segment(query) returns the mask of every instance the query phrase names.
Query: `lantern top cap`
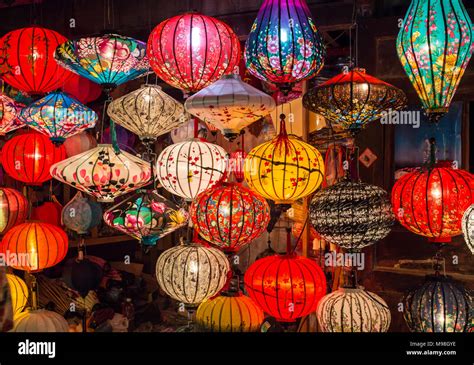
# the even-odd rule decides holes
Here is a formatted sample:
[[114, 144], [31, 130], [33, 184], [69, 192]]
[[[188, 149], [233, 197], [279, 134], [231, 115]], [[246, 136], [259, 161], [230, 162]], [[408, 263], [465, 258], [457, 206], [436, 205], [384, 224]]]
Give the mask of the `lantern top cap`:
[[224, 75], [220, 78], [223, 80], [229, 79], [238, 80], [240, 81], [241, 79], [240, 75], [236, 73], [232, 73]]
[[140, 86], [141, 89], [148, 88], [153, 88], [158, 90], [162, 90], [162, 87], [158, 85], [145, 83]]

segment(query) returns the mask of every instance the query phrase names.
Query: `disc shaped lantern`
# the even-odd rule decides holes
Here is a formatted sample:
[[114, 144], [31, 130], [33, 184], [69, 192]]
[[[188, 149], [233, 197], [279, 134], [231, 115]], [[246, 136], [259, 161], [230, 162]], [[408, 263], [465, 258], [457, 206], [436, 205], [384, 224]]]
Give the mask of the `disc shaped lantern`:
[[469, 206], [464, 213], [462, 219], [462, 230], [465, 242], [472, 254], [473, 253], [474, 255], [474, 204], [470, 206]]
[[51, 141], [56, 144], [60, 144], [64, 142], [66, 138], [77, 134], [87, 129], [95, 126], [97, 119], [97, 114], [91, 109], [87, 107], [80, 102], [61, 92], [53, 92], [39, 100], [22, 109], [20, 116], [20, 120], [37, 131], [50, 137]]
[[132, 196], [112, 207], [105, 212], [103, 217], [106, 224], [140, 241], [143, 245], [150, 246], [154, 246], [159, 239], [186, 225], [188, 221], [188, 214], [185, 208], [179, 208], [173, 203], [162, 196], [155, 191], [147, 190], [141, 190]]
[[132, 80], [148, 72], [149, 68], [148, 60], [146, 56], [146, 44], [138, 40], [128, 37], [115, 34], [107, 34], [97, 37], [89, 37], [72, 40], [63, 43], [57, 47], [54, 56], [58, 64], [100, 85], [106, 90], [110, 90], [125, 82]]
[[279, 88], [288, 91], [296, 83], [314, 76], [319, 72], [324, 63], [325, 49], [322, 38], [313, 20], [305, 0], [265, 0], [262, 5], [253, 24], [245, 46], [245, 59], [246, 65], [251, 74], [262, 80], [277, 84]]
[[26, 220], [28, 212], [27, 210], [28, 206], [28, 202], [24, 195], [12, 188], [0, 187], [0, 235], [4, 234], [14, 226], [22, 223]]
[[115, 122], [139, 136], [142, 141], [153, 141], [159, 136], [168, 133], [173, 130], [186, 123], [187, 119], [184, 113], [184, 106], [162, 91], [161, 87], [156, 85], [142, 85], [141, 88], [112, 101], [108, 107], [107, 112], [110, 118]]
[[12, 131], [24, 126], [24, 124], [19, 121], [18, 117], [21, 111], [22, 106], [9, 97], [3, 94], [0, 94], [0, 137]]
[[108, 144], [101, 144], [95, 148], [69, 158], [62, 161], [52, 166], [50, 170], [51, 176], [60, 181], [74, 187], [79, 190], [96, 197], [99, 202], [113, 202], [115, 198], [148, 184], [151, 176], [151, 169], [149, 163], [127, 152], [119, 150]]
[[367, 74], [364, 69], [357, 68], [346, 72], [343, 72], [320, 85], [315, 87], [307, 92], [303, 98], [303, 104], [305, 108], [323, 116], [333, 126], [339, 127], [356, 132], [365, 127], [370, 123], [381, 118], [387, 118], [391, 113], [404, 108], [407, 103], [407, 99], [403, 91], [381, 80]]
[[62, 210], [61, 215], [61, 222], [69, 229], [79, 234], [86, 234], [93, 228], [100, 224], [102, 213], [102, 208], [99, 204], [83, 196], [80, 191], [76, 193], [73, 199], [66, 204]]
[[32, 95], [43, 94], [58, 89], [72, 75], [69, 71], [59, 66], [53, 56], [54, 51], [58, 45], [68, 40], [65, 37], [53, 30], [36, 26], [24, 28], [11, 31], [4, 35], [0, 40], [0, 75], [2, 79], [15, 88]]
[[225, 252], [236, 252], [246, 245], [250, 243], [265, 231], [270, 219], [270, 209], [265, 199], [239, 184], [231, 183], [221, 183], [214, 187], [206, 190], [197, 196], [193, 202], [190, 210], [194, 227], [201, 237], [218, 247]]
[[256, 121], [269, 114], [275, 107], [275, 102], [271, 96], [242, 81], [238, 75], [234, 74], [224, 76], [219, 80], [193, 95], [186, 100], [185, 105], [187, 111], [198, 118], [219, 128], [225, 137], [230, 140], [234, 139], [239, 135], [241, 130]]
[[400, 29], [396, 43], [397, 52], [402, 65], [417, 93], [425, 110], [433, 121], [438, 120], [443, 114], [447, 112], [453, 97], [471, 57], [473, 49], [473, 24], [461, 0], [444, 1], [438, 0], [412, 0], [409, 8]]
[[382, 188], [362, 182], [355, 182], [345, 179], [316, 193], [310, 204], [310, 222], [322, 238], [345, 249], [360, 249], [374, 244], [388, 235], [394, 222], [394, 218], [388, 194]]
[[11, 274], [6, 274], [7, 279], [10, 291], [10, 294], [14, 319], [23, 312], [26, 307], [28, 303], [28, 299], [29, 293], [28, 288], [25, 282], [19, 277], [15, 275]]
[[474, 203], [474, 176], [468, 172], [460, 169], [455, 169], [448, 167], [435, 167], [404, 174], [393, 186], [391, 199], [394, 214], [400, 223], [407, 229], [416, 234], [427, 237], [429, 241], [438, 242], [450, 242], [452, 237], [462, 234], [461, 222], [463, 214], [470, 205]]

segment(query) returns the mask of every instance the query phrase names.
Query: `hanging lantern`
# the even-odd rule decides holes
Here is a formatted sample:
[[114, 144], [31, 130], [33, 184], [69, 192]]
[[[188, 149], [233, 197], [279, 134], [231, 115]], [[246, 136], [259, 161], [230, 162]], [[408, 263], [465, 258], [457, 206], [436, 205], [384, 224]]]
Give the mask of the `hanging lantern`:
[[11, 274], [6, 274], [7, 279], [10, 291], [10, 294], [14, 319], [23, 312], [26, 307], [28, 303], [28, 298], [29, 294], [27, 285], [22, 279], [15, 275]]
[[226, 151], [218, 145], [195, 139], [190, 141], [178, 143], [169, 146], [162, 151], [158, 157], [156, 167], [156, 176], [161, 184], [167, 191], [191, 201], [200, 193], [214, 185], [222, 179], [227, 167]]
[[212, 188], [210, 188], [199, 194], [193, 202], [190, 210], [194, 227], [201, 237], [218, 247], [225, 252], [236, 252], [251, 242], [258, 237], [265, 231], [270, 219], [270, 209], [265, 199], [254, 193], [250, 190], [237, 183], [222, 183]]
[[16, 225], [23, 223], [27, 217], [27, 212], [28, 202], [26, 198], [21, 193], [14, 189], [4, 187], [0, 187], [0, 235], [4, 234]]
[[3, 136], [9, 132], [15, 130], [24, 126], [18, 119], [22, 106], [6, 95], [0, 94], [0, 136]]
[[324, 165], [322, 157], [318, 150], [309, 144], [304, 142], [294, 135], [287, 135], [285, 123], [285, 115], [281, 114], [281, 129], [279, 134], [272, 140], [254, 147], [248, 154], [245, 160], [244, 171], [245, 180], [251, 189], [267, 199], [273, 200], [278, 204], [289, 204], [314, 192], [322, 183], [324, 176]]
[[65, 151], [63, 146], [54, 146], [47, 136], [36, 132], [29, 132], [15, 136], [7, 141], [3, 147], [1, 156], [3, 168], [8, 175], [15, 179], [23, 182], [29, 185], [34, 185], [39, 186], [51, 178], [49, 171], [51, 166], [65, 158]]
[[322, 298], [318, 305], [317, 315], [319, 323], [323, 332], [387, 332], [389, 328], [391, 320], [390, 311], [385, 301], [376, 294], [366, 291], [361, 287], [356, 288], [340, 288]]
[[89, 150], [97, 146], [97, 142], [95, 138], [91, 134], [84, 131], [69, 138], [65, 141], [63, 145], [65, 149], [66, 155], [67, 157], [71, 157], [77, 155], [81, 153]]
[[297, 319], [315, 311], [319, 300], [326, 294], [326, 280], [323, 271], [313, 260], [300, 256], [289, 254], [267, 256], [256, 261], [246, 270], [244, 278], [245, 287], [250, 297], [269, 315], [282, 322], [293, 322]]
[[321, 36], [314, 23], [305, 0], [295, 0], [290, 2], [282, 0], [264, 0], [252, 27], [245, 46], [245, 59], [247, 67], [251, 74], [262, 80], [274, 83], [284, 90], [289, 91], [294, 83], [313, 77], [320, 71], [324, 62], [325, 48]]
[[[175, 129], [170, 132], [172, 142], [175, 143], [185, 142], [186, 141], [194, 138], [194, 133], [195, 125], [194, 118], [190, 118], [186, 123]], [[204, 132], [208, 131], [203, 123], [198, 122], [198, 137], [203, 137]]]
[[470, 205], [474, 203], [474, 176], [463, 170], [444, 167], [436, 167], [404, 174], [393, 186], [391, 200], [395, 216], [404, 227], [416, 234], [427, 237], [431, 242], [450, 242], [452, 237], [462, 233], [461, 222], [463, 214]]
[[29, 272], [37, 272], [57, 264], [65, 258], [68, 248], [68, 239], [66, 234], [60, 227], [47, 223], [41, 223], [28, 222], [16, 226], [9, 230], [4, 236], [0, 244], [0, 253], [9, 258], [12, 254], [16, 255], [17, 260], [9, 260], [8, 265], [15, 269], [22, 270]]
[[420, 287], [408, 293], [403, 300], [404, 318], [411, 332], [467, 332], [472, 330], [472, 324], [474, 320], [473, 300], [470, 294], [463, 286], [444, 276], [435, 273], [435, 275], [427, 276], [424, 284]]
[[59, 44], [68, 41], [65, 37], [55, 31], [43, 27], [33, 26], [34, 27], [23, 28], [11, 31], [4, 35], [0, 40], [0, 74], [3, 80], [15, 88], [25, 92], [31, 95], [43, 94], [60, 88], [67, 80], [71, 76], [70, 72], [60, 67], [53, 58], [54, 51]]
[[142, 87], [111, 102], [107, 110], [108, 115], [115, 122], [131, 131], [139, 136], [141, 140], [150, 142], [155, 140], [159, 136], [167, 133], [187, 122], [184, 112], [184, 106], [162, 91], [161, 87], [154, 85], [142, 85]]
[[154, 191], [148, 190], [141, 190], [136, 194], [119, 203], [106, 211], [103, 218], [106, 224], [122, 232], [135, 238], [145, 245], [150, 246], [155, 246], [158, 240], [174, 231], [187, 225], [188, 219], [188, 214], [186, 210], [177, 206]]
[[412, 0], [404, 21], [400, 29], [397, 40], [397, 52], [403, 67], [422, 102], [424, 108], [433, 121], [437, 121], [443, 114], [447, 112], [452, 99], [472, 55], [473, 45], [472, 29], [473, 25], [469, 16], [461, 0], [445, 1]]
[[28, 311], [21, 314], [15, 319], [14, 326], [12, 332], [26, 332], [30, 333], [37, 332], [69, 332], [69, 327], [68, 323], [63, 316], [55, 312], [42, 309], [37, 309], [39, 310]]
[[247, 155], [242, 149], [238, 149], [231, 153], [229, 161], [229, 170], [234, 174], [236, 181], [241, 183], [244, 179], [244, 162]]
[[172, 298], [193, 308], [205, 300], [214, 296], [221, 290], [226, 282], [230, 266], [226, 256], [220, 250], [210, 247], [205, 247], [195, 244], [182, 244], [164, 251], [158, 258], [156, 265], [156, 275], [158, 283], [163, 291]]
[[233, 295], [221, 295], [207, 300], [200, 304], [197, 310], [195, 323], [200, 331], [211, 332], [258, 332], [264, 319], [263, 311], [248, 297], [239, 292]]
[[115, 198], [148, 184], [151, 176], [150, 164], [124, 151], [115, 151], [112, 145], [102, 144], [95, 148], [64, 160], [52, 166], [50, 172], [55, 179], [72, 186], [79, 190], [96, 197], [99, 202], [112, 202]]
[[256, 121], [269, 114], [275, 107], [275, 103], [272, 97], [249, 85], [240, 80], [240, 76], [233, 74], [224, 76], [219, 80], [190, 97], [186, 100], [185, 105], [187, 111], [205, 122], [213, 125], [220, 129], [225, 137], [232, 141], [239, 135], [241, 130]]
[[347, 72], [343, 72], [309, 91], [303, 96], [303, 104], [305, 108], [324, 117], [332, 126], [339, 127], [356, 132], [365, 127], [370, 123], [388, 115], [393, 112], [405, 108], [407, 103], [407, 99], [403, 91], [385, 82], [367, 74], [364, 69], [357, 68]]
[[474, 254], [474, 213], [473, 215], [474, 209], [474, 204], [470, 206], [469, 206], [464, 213], [462, 219], [462, 230], [464, 238], [465, 241], [470, 251]]
[[101, 87], [97, 84], [84, 77], [78, 75], [72, 72], [72, 76], [66, 81], [62, 87], [62, 91], [67, 94], [71, 96], [75, 99], [79, 101], [83, 104], [87, 104], [96, 100], [101, 96], [102, 92]]
[[79, 234], [86, 234], [100, 223], [102, 215], [102, 208], [99, 204], [87, 198], [84, 197], [80, 191], [76, 193], [73, 199], [66, 204], [62, 210], [61, 215], [61, 220], [65, 227]]
[[86, 129], [95, 127], [97, 119], [97, 114], [91, 109], [85, 106], [78, 101], [61, 92], [53, 92], [39, 100], [22, 109], [20, 116], [21, 121], [39, 132], [50, 137], [51, 141], [56, 144], [61, 144], [69, 137], [79, 133]]
[[225, 23], [215, 18], [197, 13], [188, 13], [167, 19], [154, 28], [149, 37], [147, 50], [151, 66], [157, 75], [171, 86], [181, 90], [186, 94], [193, 93], [200, 90], [218, 80], [221, 76], [231, 73], [238, 66], [241, 52], [239, 39], [230, 27]]
[[121, 84], [134, 79], [148, 72], [149, 68], [148, 60], [145, 55], [146, 49], [146, 44], [135, 39], [115, 34], [106, 34], [102, 36], [82, 38], [65, 42], [57, 47], [54, 56], [57, 62], [63, 67], [100, 85], [106, 90], [111, 90]]
[[310, 204], [310, 222], [322, 238], [345, 249], [360, 249], [374, 244], [388, 235], [394, 222], [394, 218], [388, 194], [382, 188], [361, 182], [355, 182], [345, 179], [316, 193]]
[[33, 206], [31, 209], [30, 219], [34, 221], [40, 221], [44, 223], [47, 223], [59, 226], [61, 225], [61, 213], [63, 209], [62, 205], [57, 201], [49, 201], [43, 202], [37, 206]]

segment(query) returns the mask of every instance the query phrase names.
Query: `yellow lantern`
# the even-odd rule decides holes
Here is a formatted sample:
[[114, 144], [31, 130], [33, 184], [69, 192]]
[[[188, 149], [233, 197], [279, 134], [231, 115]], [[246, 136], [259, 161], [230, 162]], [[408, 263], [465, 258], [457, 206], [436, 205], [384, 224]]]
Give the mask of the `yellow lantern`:
[[10, 290], [11, 296], [13, 314], [15, 319], [24, 310], [27, 305], [28, 301], [28, 288], [26, 284], [22, 279], [15, 275], [11, 274], [6, 274]]
[[272, 140], [257, 146], [250, 151], [245, 159], [244, 172], [245, 180], [251, 189], [267, 199], [274, 200], [276, 204], [289, 204], [314, 192], [322, 183], [324, 176], [324, 165], [322, 157], [318, 150], [294, 135], [287, 135], [285, 124], [285, 114], [280, 114], [281, 124], [280, 133]]

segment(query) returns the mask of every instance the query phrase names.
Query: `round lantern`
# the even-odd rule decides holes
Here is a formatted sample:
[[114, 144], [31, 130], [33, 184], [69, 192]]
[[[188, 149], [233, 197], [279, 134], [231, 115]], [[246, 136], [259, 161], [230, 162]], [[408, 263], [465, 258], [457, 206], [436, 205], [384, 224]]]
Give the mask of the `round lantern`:
[[188, 224], [188, 214], [186, 210], [182, 208], [178, 208], [175, 204], [161, 196], [156, 191], [142, 190], [136, 194], [119, 203], [106, 211], [103, 218], [105, 223], [114, 228], [122, 232], [135, 238], [145, 245], [150, 246], [156, 245], [157, 240]]
[[183, 105], [162, 91], [161, 87], [154, 85], [142, 85], [141, 88], [112, 101], [108, 107], [107, 112], [111, 119], [118, 124], [124, 127], [140, 137], [144, 141], [153, 141], [159, 136], [167, 133], [187, 122]]
[[247, 270], [244, 277], [245, 287], [250, 297], [269, 315], [282, 322], [291, 322], [316, 310], [318, 302], [326, 292], [326, 279], [322, 270], [313, 260], [300, 256], [290, 254], [268, 256], [255, 261]]
[[97, 146], [97, 142], [95, 138], [89, 133], [85, 132], [80, 133], [75, 135], [67, 139], [66, 140], [63, 145], [65, 149], [66, 155], [68, 158], [73, 156], [89, 150]]
[[59, 226], [61, 225], [61, 214], [63, 207], [56, 201], [46, 201], [37, 206], [32, 207], [30, 215], [30, 219], [34, 221], [39, 221]]
[[2, 136], [25, 125], [18, 120], [21, 109], [21, 105], [17, 103], [12, 99], [5, 95], [0, 94], [0, 136]]
[[474, 320], [474, 303], [470, 294], [463, 286], [444, 276], [435, 273], [435, 275], [427, 276], [424, 284], [420, 287], [408, 293], [404, 299], [404, 318], [411, 332], [467, 332], [472, 330], [472, 324]]
[[306, 93], [303, 98], [303, 104], [305, 108], [323, 116], [332, 126], [341, 127], [355, 132], [367, 126], [370, 122], [378, 120], [383, 117], [387, 117], [390, 113], [404, 108], [407, 103], [407, 99], [403, 91], [370, 75], [366, 74], [365, 69], [359, 69], [357, 68], [347, 72], [344, 72], [317, 86]]
[[188, 13], [173, 17], [162, 22], [152, 31], [149, 37], [147, 50], [151, 67], [160, 78], [172, 86], [181, 90], [186, 94], [198, 91], [214, 82], [224, 75], [233, 72], [240, 62], [240, 41], [231, 28], [225, 23], [215, 18], [197, 13]]
[[258, 332], [264, 319], [263, 311], [248, 297], [239, 292], [233, 295], [227, 295], [223, 294], [214, 298], [209, 299], [200, 304], [196, 313], [196, 324], [199, 330], [213, 332]]
[[205, 122], [213, 125], [220, 129], [225, 137], [232, 141], [239, 135], [241, 130], [256, 121], [269, 114], [275, 107], [275, 103], [272, 97], [253, 87], [243, 82], [238, 75], [234, 74], [224, 76], [219, 80], [193, 95], [186, 100], [185, 105], [187, 111]]
[[222, 183], [212, 188], [210, 188], [199, 194], [193, 202], [190, 210], [193, 223], [196, 230], [202, 238], [217, 246], [225, 252], [236, 252], [246, 245], [250, 243], [265, 231], [270, 219], [270, 209], [265, 199], [254, 193], [250, 190], [237, 183]]
[[112, 202], [117, 197], [139, 188], [149, 183], [151, 172], [150, 164], [124, 151], [120, 151], [116, 152], [112, 145], [100, 145], [95, 148], [69, 158], [58, 163], [52, 166], [50, 172], [55, 179], [72, 186], [79, 190], [96, 197], [99, 202]]
[[196, 306], [205, 300], [216, 295], [223, 287], [226, 282], [230, 266], [225, 254], [219, 250], [211, 247], [205, 247], [195, 244], [182, 244], [165, 251], [159, 256], [156, 265], [156, 274], [157, 280], [162, 290], [172, 298], [191, 307]]
[[405, 174], [396, 182], [392, 190], [392, 206], [396, 217], [402, 225], [413, 233], [427, 237], [431, 242], [450, 242], [452, 237], [462, 233], [461, 222], [463, 214], [470, 205], [474, 203], [474, 176], [466, 171], [444, 167], [435, 167]]
[[15, 319], [26, 307], [28, 303], [28, 299], [29, 293], [28, 288], [26, 284], [22, 279], [15, 275], [11, 274], [6, 274], [7, 279], [9, 286], [12, 305], [13, 314]]
[[317, 149], [293, 135], [287, 135], [285, 123], [285, 116], [281, 114], [281, 129], [279, 134], [272, 140], [254, 147], [248, 154], [245, 160], [244, 171], [245, 180], [251, 189], [267, 199], [273, 200], [278, 204], [289, 204], [314, 192], [322, 183], [324, 176], [324, 165], [322, 157]]
[[73, 73], [71, 77], [66, 81], [62, 87], [62, 91], [76, 99], [82, 103], [87, 104], [96, 100], [101, 96], [102, 90], [100, 86], [94, 82], [93, 82], [88, 79]]
[[61, 220], [65, 227], [79, 234], [86, 234], [100, 223], [102, 215], [102, 208], [99, 204], [83, 196], [81, 192], [77, 192], [73, 199], [66, 204], [62, 210], [61, 215]]
[[473, 203], [464, 213], [462, 219], [462, 230], [464, 238], [465, 241], [470, 251], [474, 254], [474, 205]]
[[262, 5], [253, 24], [245, 46], [245, 59], [247, 67], [251, 74], [262, 80], [277, 84], [288, 92], [294, 83], [307, 79], [316, 75], [323, 66], [325, 50], [322, 38], [314, 23], [305, 0], [294, 0], [290, 2], [283, 0], [265, 0]]
[[422, 102], [423, 106], [431, 119], [435, 121], [448, 111], [451, 101], [472, 55], [473, 47], [472, 22], [461, 0], [439, 1], [413, 0], [409, 8], [399, 32], [396, 44], [397, 52], [403, 67]]
[[91, 109], [85, 106], [78, 101], [61, 92], [53, 92], [22, 109], [20, 116], [21, 121], [39, 132], [50, 137], [51, 141], [56, 144], [61, 144], [69, 137], [79, 133], [86, 129], [94, 127], [97, 120], [97, 114]]
[[15, 269], [22, 270], [29, 272], [37, 272], [57, 264], [65, 258], [68, 248], [68, 238], [65, 232], [57, 226], [47, 223], [37, 222], [28, 222], [16, 226], [9, 230], [4, 236], [0, 244], [0, 253], [4, 254], [4, 257], [10, 258], [13, 253], [16, 257], [16, 260], [8, 260], [7, 264]]
[[63, 43], [56, 48], [54, 56], [57, 62], [63, 67], [100, 85], [106, 90], [110, 90], [123, 83], [134, 79], [148, 72], [149, 68], [148, 60], [145, 55], [146, 51], [146, 44], [135, 39], [115, 34], [106, 34], [102, 36], [82, 38], [75, 40], [71, 40]]
[[360, 288], [340, 288], [322, 298], [318, 305], [317, 314], [319, 323], [323, 332], [387, 332], [389, 328], [391, 320], [390, 311], [385, 301], [377, 295]]
[[223, 178], [225, 172], [227, 167], [226, 151], [218, 145], [195, 139], [190, 141], [178, 143], [169, 146], [162, 151], [158, 157], [156, 167], [156, 176], [163, 187], [170, 192], [189, 200], [193, 200], [198, 194], [214, 185]]
[[28, 212], [27, 213], [28, 202], [26, 198], [21, 193], [14, 189], [10, 188], [0, 187], [0, 235], [4, 234], [8, 231], [14, 226], [22, 223], [26, 220]]
[[[194, 118], [190, 118], [186, 123], [170, 132], [172, 142], [175, 143], [185, 142], [186, 141], [194, 138], [195, 133], [194, 131], [195, 127], [195, 123]], [[198, 136], [200, 137], [207, 131], [206, 126], [202, 123], [198, 123]]]
[[37, 309], [39, 310], [28, 311], [21, 314], [15, 319], [14, 324], [13, 332], [69, 332], [69, 327], [68, 322], [62, 316], [55, 312], [42, 309]]
[[232, 171], [235, 177], [236, 181], [241, 182], [244, 180], [244, 162], [247, 155], [242, 149], [238, 149], [236, 150], [230, 154], [229, 165], [229, 172]]
[[1, 157], [3, 166], [7, 174], [13, 178], [29, 185], [40, 185], [51, 178], [49, 171], [51, 166], [65, 158], [65, 151], [62, 146], [56, 147], [45, 135], [35, 132], [30, 132], [15, 136], [6, 142], [3, 148]]
[[345, 179], [316, 193], [310, 204], [310, 222], [322, 238], [345, 249], [360, 249], [376, 243], [388, 235], [394, 222], [394, 218], [391, 208], [390, 200], [386, 191], [379, 187], [361, 182], [353, 182]]
[[15, 88], [32, 95], [43, 94], [60, 88], [65, 81], [71, 76], [71, 73], [58, 65], [53, 56], [54, 51], [59, 44], [68, 41], [65, 37], [55, 31], [37, 26], [19, 29], [7, 33], [0, 40], [0, 74], [3, 80]]

